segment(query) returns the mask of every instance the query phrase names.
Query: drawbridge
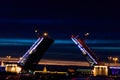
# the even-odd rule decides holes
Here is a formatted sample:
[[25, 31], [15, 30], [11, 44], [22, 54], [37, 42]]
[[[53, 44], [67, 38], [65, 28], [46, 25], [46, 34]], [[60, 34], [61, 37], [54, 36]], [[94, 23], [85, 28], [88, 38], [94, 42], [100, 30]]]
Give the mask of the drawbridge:
[[22, 67], [22, 70], [34, 70], [35, 66], [36, 65], [37, 65], [40, 60], [41, 59], [43, 55], [54, 41], [54, 40], [47, 36], [40, 36], [37, 40], [30, 48], [21, 58], [17, 63], [18, 63], [18, 65]]
[[78, 38], [78, 36], [73, 36], [73, 34], [71, 38], [72, 40], [78, 47], [82, 52], [82, 53], [86, 58], [89, 62], [91, 66], [97, 65], [98, 63], [98, 59], [95, 55], [85, 43], [83, 39]]

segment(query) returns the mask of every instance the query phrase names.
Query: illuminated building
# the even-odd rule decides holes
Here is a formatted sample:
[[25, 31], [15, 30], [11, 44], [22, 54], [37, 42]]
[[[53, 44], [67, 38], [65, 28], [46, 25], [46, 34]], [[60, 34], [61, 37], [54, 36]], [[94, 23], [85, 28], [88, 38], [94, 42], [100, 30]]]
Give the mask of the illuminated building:
[[96, 76], [108, 76], [108, 66], [105, 66], [101, 65], [103, 66], [97, 65], [95, 67], [94, 65], [93, 75]]

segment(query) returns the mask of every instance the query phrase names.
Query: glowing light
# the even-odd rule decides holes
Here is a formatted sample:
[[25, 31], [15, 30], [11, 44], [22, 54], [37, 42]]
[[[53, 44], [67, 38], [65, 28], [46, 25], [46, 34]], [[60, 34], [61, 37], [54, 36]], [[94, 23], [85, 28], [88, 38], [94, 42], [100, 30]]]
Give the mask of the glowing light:
[[43, 35], [46, 36], [49, 34], [45, 32]]
[[[9, 38], [1, 38], [0, 41], [0, 46], [29, 46], [33, 44], [36, 40], [34, 39], [23, 39]], [[115, 44], [120, 44], [120, 40], [113, 40], [115, 41], [111, 40], [86, 40], [86, 44], [111, 44], [112, 46], [113, 42]], [[56, 39], [58, 40], [55, 40], [54, 44], [72, 44], [74, 43], [70, 40], [60, 39]], [[120, 47], [112, 47], [114, 46], [110, 47], [95, 47], [95, 46], [91, 48], [96, 49], [115, 49], [119, 50], [120, 48]]]
[[38, 38], [38, 40], [31, 46], [33, 47], [29, 47], [31, 48], [24, 54], [26, 55], [23, 55], [22, 59], [21, 59], [17, 62], [22, 65], [24, 65], [29, 55], [32, 54], [33, 50], [36, 49], [37, 46], [41, 43], [44, 38], [42, 37], [43, 38]]
[[112, 66], [114, 67], [108, 67], [111, 69], [120, 69], [120, 67], [116, 67]]
[[19, 73], [21, 72], [22, 68], [20, 67], [16, 67], [16, 72]]
[[88, 36], [89, 34], [90, 33], [86, 33], [85, 36]]
[[102, 66], [96, 65], [98, 66], [94, 66], [94, 68], [93, 72], [94, 76], [99, 76], [97, 75], [102, 76], [104, 76], [102, 75], [107, 76], [108, 76], [108, 67], [106, 66]]
[[9, 58], [10, 60], [11, 56], [6, 56], [8, 60]]
[[15, 72], [15, 67], [13, 66], [12, 65], [11, 72]]
[[113, 60], [116, 66], [116, 62], [119, 61], [118, 57], [113, 57]]
[[36, 28], [35, 32], [37, 33], [38, 31]]
[[10, 39], [12, 38], [9, 39], [5, 38], [1, 38], [0, 41], [0, 46], [28, 46], [32, 44], [34, 42], [36, 41], [32, 39]]
[[[78, 45], [79, 48], [80, 48], [80, 49], [83, 52], [83, 54], [87, 54], [89, 56], [91, 60], [88, 61], [93, 65], [95, 63], [96, 64], [98, 63], [95, 60], [86, 50], [79, 42], [76, 38], [73, 38], [73, 37], [71, 38], [75, 44]], [[92, 60], [93, 62], [90, 61]], [[93, 63], [94, 62], [94, 63]]]
[[76, 45], [78, 44], [77, 40], [75, 38], [71, 38]]
[[107, 68], [107, 66], [105, 66], [99, 65], [101, 66], [97, 65], [99, 66], [93, 66], [96, 68], [100, 67], [101, 68]]
[[55, 42], [53, 43], [58, 44], [72, 44], [74, 43], [70, 40], [64, 40], [60, 39], [62, 40], [55, 40]]

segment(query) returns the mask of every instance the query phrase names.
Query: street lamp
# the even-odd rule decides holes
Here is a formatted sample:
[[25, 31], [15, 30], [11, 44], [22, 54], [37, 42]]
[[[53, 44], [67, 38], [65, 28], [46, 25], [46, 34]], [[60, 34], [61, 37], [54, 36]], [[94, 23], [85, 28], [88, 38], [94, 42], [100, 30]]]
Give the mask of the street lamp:
[[110, 62], [112, 61], [112, 57], [110, 56], [106, 58], [108, 58], [108, 66], [110, 66]]
[[116, 57], [113, 57], [113, 60], [116, 66], [116, 62], [120, 60]]
[[44, 32], [43, 35], [46, 36], [49, 34], [46, 32]]

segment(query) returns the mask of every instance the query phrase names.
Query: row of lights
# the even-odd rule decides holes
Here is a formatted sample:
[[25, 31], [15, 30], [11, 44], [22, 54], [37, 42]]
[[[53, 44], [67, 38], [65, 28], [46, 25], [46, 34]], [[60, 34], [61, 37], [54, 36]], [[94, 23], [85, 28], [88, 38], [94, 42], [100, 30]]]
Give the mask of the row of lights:
[[114, 61], [115, 65], [117, 65], [115, 64], [119, 61], [118, 57], [113, 57], [109, 56], [108, 58], [109, 62], [109, 65], [111, 61]]

